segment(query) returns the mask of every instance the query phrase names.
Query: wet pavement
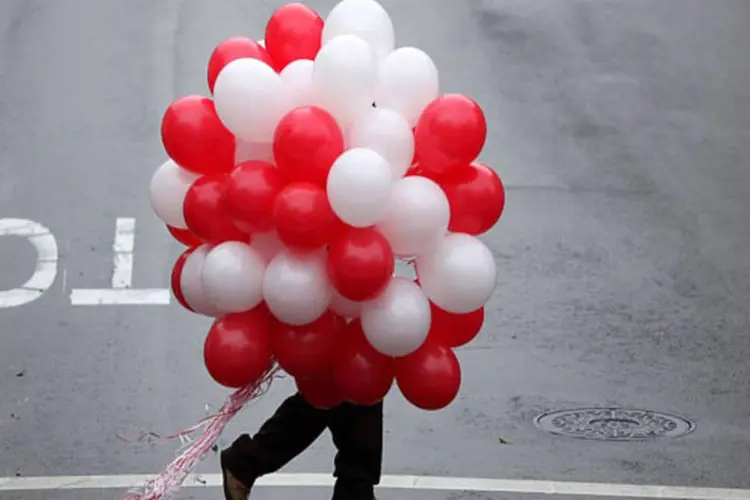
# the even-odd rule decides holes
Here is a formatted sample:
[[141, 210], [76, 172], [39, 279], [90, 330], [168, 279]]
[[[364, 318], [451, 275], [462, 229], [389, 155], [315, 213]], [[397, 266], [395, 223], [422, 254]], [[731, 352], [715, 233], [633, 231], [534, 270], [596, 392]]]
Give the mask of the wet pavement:
[[[477, 99], [487, 114], [491, 137], [481, 159], [495, 167], [507, 185], [507, 209], [500, 224], [484, 238], [497, 258], [499, 277], [483, 334], [460, 354], [464, 378], [460, 398], [448, 409], [431, 415], [412, 408], [395, 392], [387, 400], [385, 473], [392, 474], [750, 488], [750, 323], [747, 318], [750, 301], [750, 112], [750, 3], [743, 0], [440, 1], [390, 1], [383, 2], [395, 22], [398, 45], [416, 45], [431, 54], [440, 69], [443, 92], [463, 92]], [[0, 218], [26, 218], [46, 226], [56, 238], [59, 257], [54, 285], [38, 299], [23, 306], [0, 308], [0, 477], [143, 474], [159, 471], [174, 455], [174, 444], [129, 444], [117, 439], [149, 430], [166, 433], [191, 425], [205, 414], [205, 405], [220, 406], [225, 393], [210, 381], [202, 365], [201, 348], [209, 323], [171, 305], [71, 306], [72, 289], [110, 287], [116, 218], [131, 217], [136, 221], [133, 287], [165, 288], [179, 249], [150, 210], [147, 193], [149, 179], [164, 157], [158, 133], [161, 114], [172, 98], [189, 93], [207, 93], [204, 72], [211, 49], [224, 38], [239, 34], [261, 37], [265, 21], [280, 1], [202, 1], [6, 0], [0, 4]], [[550, 435], [534, 427], [534, 417], [549, 409], [618, 405], [676, 414], [694, 421], [697, 428], [685, 437], [639, 442], [589, 441]], [[23, 237], [0, 237], [0, 291], [18, 287], [35, 269], [35, 250]], [[243, 430], [254, 430], [292, 388], [283, 380], [260, 403], [244, 411], [227, 430], [222, 446]], [[387, 490], [381, 498], [535, 499], [535, 495]], [[284, 472], [329, 472], [333, 449], [325, 437]], [[121, 491], [0, 492], [0, 498], [21, 500], [117, 498]], [[300, 489], [269, 488], [259, 491], [259, 498], [291, 499]], [[186, 490], [177, 498], [219, 498], [219, 490]], [[326, 498], [326, 489], [304, 489], [305, 498]], [[208, 458], [199, 471], [217, 473], [217, 461]], [[325, 14], [335, 1], [309, 2]]]

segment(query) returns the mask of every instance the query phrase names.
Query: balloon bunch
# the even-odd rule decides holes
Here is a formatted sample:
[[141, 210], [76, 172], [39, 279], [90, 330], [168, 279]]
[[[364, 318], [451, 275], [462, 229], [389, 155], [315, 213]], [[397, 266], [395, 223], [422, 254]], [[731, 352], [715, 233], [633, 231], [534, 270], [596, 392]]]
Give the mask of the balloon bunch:
[[[308, 7], [295, 3], [278, 8], [267, 23], [264, 43], [238, 36], [219, 43], [208, 62], [208, 86], [212, 97], [185, 96], [168, 105], [160, 131], [169, 160], [153, 175], [150, 192], [153, 209], [176, 239], [189, 247], [178, 259], [172, 272], [172, 290], [179, 303], [190, 311], [217, 318], [205, 339], [204, 356], [208, 372], [219, 384], [235, 388], [254, 383], [275, 363], [295, 378], [299, 391], [315, 406], [332, 407], [344, 401], [371, 405], [383, 399], [396, 382], [403, 395], [418, 408], [434, 410], [447, 406], [457, 395], [462, 374], [453, 349], [472, 341], [484, 322], [484, 307], [495, 289], [496, 270], [492, 252], [476, 237], [494, 227], [504, 208], [504, 187], [494, 170], [477, 161], [487, 136], [485, 116], [476, 101], [459, 94], [439, 95], [438, 69], [428, 54], [414, 47], [395, 48], [392, 19], [376, 0], [343, 0], [324, 19]], [[417, 281], [393, 275], [396, 258], [415, 266]]]

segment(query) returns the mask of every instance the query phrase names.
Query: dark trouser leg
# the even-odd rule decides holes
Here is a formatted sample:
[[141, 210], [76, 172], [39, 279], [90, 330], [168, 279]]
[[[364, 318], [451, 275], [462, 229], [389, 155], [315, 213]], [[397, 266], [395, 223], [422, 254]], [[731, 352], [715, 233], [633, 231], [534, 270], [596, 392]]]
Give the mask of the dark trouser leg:
[[383, 435], [383, 403], [372, 406], [358, 406], [346, 403], [333, 411], [329, 425], [334, 443], [338, 450], [335, 460], [335, 471], [336, 483], [334, 489], [333, 500], [371, 500], [374, 496], [374, 488], [380, 481], [382, 461]]
[[328, 424], [329, 414], [327, 410], [319, 410], [308, 404], [300, 394], [296, 394], [283, 402], [272, 417], [263, 424], [256, 435], [252, 437], [246, 434], [239, 437], [222, 455], [222, 463], [231, 473], [236, 478], [246, 486], [251, 487], [257, 478], [277, 471], [310, 446], [321, 434]]

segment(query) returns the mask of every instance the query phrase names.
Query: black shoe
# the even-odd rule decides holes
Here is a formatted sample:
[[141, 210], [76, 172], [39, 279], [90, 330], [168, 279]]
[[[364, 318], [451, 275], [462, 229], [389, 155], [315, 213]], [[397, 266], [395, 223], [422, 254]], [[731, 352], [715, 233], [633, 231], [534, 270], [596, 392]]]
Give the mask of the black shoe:
[[220, 459], [223, 481], [223, 489], [225, 500], [248, 500], [250, 493], [250, 489], [244, 485], [231, 474], [225, 464], [225, 457], [228, 450], [223, 450], [220, 455]]

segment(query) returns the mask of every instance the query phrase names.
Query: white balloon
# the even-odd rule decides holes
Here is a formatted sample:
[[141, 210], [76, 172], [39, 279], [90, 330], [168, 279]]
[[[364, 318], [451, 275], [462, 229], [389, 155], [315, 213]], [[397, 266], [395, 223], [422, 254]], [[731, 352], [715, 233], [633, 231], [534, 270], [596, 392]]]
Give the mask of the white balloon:
[[262, 300], [262, 285], [266, 264], [260, 255], [246, 243], [235, 241], [230, 241], [218, 245], [211, 250], [206, 257], [202, 272], [203, 289], [208, 300], [224, 313], [239, 313], [255, 308]]
[[205, 292], [203, 285], [202, 274], [207, 255], [211, 249], [211, 245], [202, 245], [189, 255], [184, 264], [179, 281], [180, 290], [186, 302], [194, 312], [211, 317], [219, 317], [223, 315], [222, 311], [215, 306], [208, 298]]
[[335, 161], [329, 173], [327, 184], [327, 191], [332, 210], [346, 223], [355, 227], [366, 227], [376, 224], [385, 215], [390, 197], [393, 181], [390, 167], [386, 160], [378, 154], [368, 149], [358, 148], [346, 151]]
[[359, 318], [361, 314], [362, 302], [358, 302], [352, 301], [342, 296], [336, 291], [334, 287], [331, 287], [331, 302], [329, 308], [335, 313], [346, 318]]
[[439, 96], [439, 80], [438, 71], [435, 64], [428, 54], [419, 49], [411, 47], [402, 47], [390, 53], [380, 66], [376, 88], [375, 101], [378, 107], [395, 110], [405, 118], [411, 127], [415, 126], [420, 116], [428, 104]]
[[387, 12], [380, 3], [374, 0], [343, 0], [333, 8], [325, 21], [322, 39], [323, 46], [340, 35], [354, 35], [359, 37], [370, 44], [380, 60], [386, 57], [395, 47], [395, 34], [392, 20]]
[[183, 205], [187, 192], [191, 186], [200, 176], [181, 167], [170, 159], [160, 166], [153, 175], [150, 185], [150, 197], [152, 208], [157, 216], [166, 224], [179, 229], [187, 229], [183, 211]]
[[263, 283], [263, 294], [267, 305], [275, 317], [286, 324], [299, 326], [311, 323], [323, 315], [330, 303], [331, 297], [330, 286], [327, 276], [325, 255], [321, 253], [303, 254], [295, 254], [288, 251], [283, 251], [274, 258], [267, 268]]
[[450, 205], [444, 192], [435, 182], [427, 178], [419, 176], [410, 176], [399, 180], [394, 184], [386, 215], [378, 224], [377, 228], [390, 243], [395, 255], [402, 257], [409, 257], [419, 255], [436, 244], [441, 237], [445, 235], [450, 221]]
[[427, 338], [431, 323], [431, 313], [429, 301], [419, 286], [412, 281], [402, 278], [393, 278], [382, 294], [363, 305], [361, 319], [364, 332], [371, 345], [378, 351], [387, 356], [399, 357], [408, 355], [420, 348]]
[[252, 246], [263, 259], [266, 264], [270, 263], [273, 258], [286, 248], [285, 247], [275, 230], [261, 233], [254, 233], [251, 237], [250, 245]]
[[313, 60], [302, 59], [293, 61], [289, 64], [281, 71], [280, 76], [281, 80], [290, 96], [293, 107], [307, 106], [313, 104], [313, 78], [314, 64]]
[[275, 164], [275, 162], [272, 143], [257, 143], [245, 141], [236, 138], [235, 143], [235, 165], [248, 161], [262, 161], [268, 163]]
[[257, 42], [261, 47], [266, 48], [265, 41], [266, 40], [258, 40]]
[[363, 40], [353, 35], [342, 35], [332, 40], [319, 51], [314, 63], [313, 82], [314, 103], [326, 109], [338, 122], [342, 130], [346, 130], [350, 123], [371, 110], [374, 97], [375, 82], [377, 77], [376, 57], [370, 46]]
[[394, 180], [404, 176], [411, 164], [414, 156], [414, 138], [411, 125], [397, 112], [392, 110], [376, 108], [354, 122], [347, 134], [347, 148], [368, 148], [380, 154], [391, 166]]
[[250, 58], [242, 58], [230, 62], [219, 74], [214, 87], [214, 98], [217, 114], [225, 126], [237, 137], [249, 142], [271, 143], [277, 123], [291, 108], [291, 102], [278, 74], [264, 62]]
[[432, 251], [419, 257], [416, 262], [417, 270], [421, 286], [431, 301], [440, 308], [452, 313], [461, 314], [472, 312], [485, 305], [496, 288], [496, 265], [491, 251], [476, 237], [461, 233], [451, 233], [444, 237]]

